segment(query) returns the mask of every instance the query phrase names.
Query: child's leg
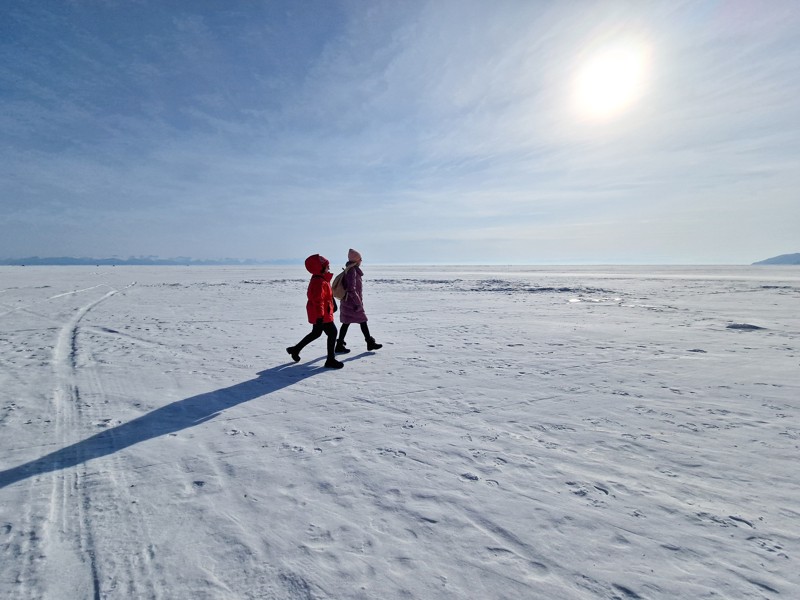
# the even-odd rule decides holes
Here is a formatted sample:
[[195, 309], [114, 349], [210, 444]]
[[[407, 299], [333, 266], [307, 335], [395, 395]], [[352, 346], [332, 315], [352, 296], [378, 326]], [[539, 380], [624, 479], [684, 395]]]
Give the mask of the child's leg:
[[324, 324], [324, 329], [327, 336], [327, 359], [324, 365], [327, 368], [340, 369], [343, 367], [343, 363], [335, 359], [335, 353], [337, 329], [333, 322]]
[[335, 350], [336, 354], [345, 354], [350, 352], [350, 350], [346, 348], [346, 345], [344, 341], [346, 335], [350, 324], [344, 323], [341, 326], [339, 333], [339, 337], [336, 343]]
[[294, 347], [297, 353], [301, 350], [307, 345], [321, 336], [323, 332], [324, 325], [314, 324], [311, 332], [307, 335]]
[[289, 354], [295, 362], [300, 362], [300, 352], [306, 345], [320, 337], [323, 331], [322, 325], [314, 324], [310, 333], [303, 338], [296, 346], [286, 348], [287, 353]]
[[332, 322], [330, 323], [325, 323], [322, 327], [327, 336], [327, 353], [328, 359], [335, 359], [335, 350], [337, 334], [337, 329], [334, 323]]
[[378, 344], [375, 340], [370, 334], [369, 328], [366, 322], [360, 324], [360, 326], [366, 342], [367, 342], [367, 350], [369, 351], [376, 350], [382, 348], [382, 344]]

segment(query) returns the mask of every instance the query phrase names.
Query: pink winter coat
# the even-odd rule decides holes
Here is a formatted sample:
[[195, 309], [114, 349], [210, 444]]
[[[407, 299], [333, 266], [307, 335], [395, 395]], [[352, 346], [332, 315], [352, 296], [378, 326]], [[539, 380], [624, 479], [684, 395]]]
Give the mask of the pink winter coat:
[[340, 309], [340, 321], [344, 324], [357, 324], [364, 323], [368, 320], [363, 307], [362, 290], [362, 279], [363, 273], [360, 267], [356, 266], [349, 269], [346, 273], [344, 279], [344, 286], [347, 292], [345, 299], [341, 301]]

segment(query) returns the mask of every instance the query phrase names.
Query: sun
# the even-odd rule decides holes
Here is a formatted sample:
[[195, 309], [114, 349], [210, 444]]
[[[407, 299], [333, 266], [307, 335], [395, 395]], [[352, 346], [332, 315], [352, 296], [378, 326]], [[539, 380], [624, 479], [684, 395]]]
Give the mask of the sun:
[[579, 67], [574, 82], [574, 103], [577, 113], [590, 119], [601, 120], [613, 118], [632, 106], [643, 95], [650, 62], [650, 51], [645, 43], [635, 40], [626, 40], [604, 45], [595, 49], [584, 63]]

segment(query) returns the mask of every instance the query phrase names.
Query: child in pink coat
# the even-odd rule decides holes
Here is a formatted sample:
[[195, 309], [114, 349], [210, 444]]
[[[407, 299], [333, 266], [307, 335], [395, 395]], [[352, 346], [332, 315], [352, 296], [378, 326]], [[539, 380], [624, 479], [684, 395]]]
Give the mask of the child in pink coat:
[[344, 285], [346, 292], [346, 296], [341, 302], [340, 321], [342, 323], [335, 349], [335, 353], [347, 353], [351, 351], [346, 348], [345, 339], [350, 324], [359, 324], [366, 341], [368, 351], [376, 350], [382, 348], [382, 344], [378, 344], [371, 335], [367, 324], [368, 320], [364, 309], [362, 295], [362, 279], [363, 273], [361, 267], [362, 258], [360, 253], [351, 248], [348, 253], [348, 261], [346, 265], [346, 273], [344, 277]]

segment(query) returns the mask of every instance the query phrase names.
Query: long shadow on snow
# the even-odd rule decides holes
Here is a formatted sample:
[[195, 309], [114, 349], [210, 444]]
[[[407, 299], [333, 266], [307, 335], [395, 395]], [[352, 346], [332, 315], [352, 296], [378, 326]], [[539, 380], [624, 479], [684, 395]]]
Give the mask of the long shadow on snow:
[[[312, 366], [322, 358], [299, 365], [290, 363], [260, 372], [256, 378], [227, 387], [174, 402], [121, 425], [103, 431], [91, 437], [19, 466], [0, 472], [0, 489], [31, 477], [72, 467], [90, 460], [108, 455], [141, 442], [202, 424], [215, 418], [224, 410], [283, 389], [307, 378], [328, 371], [324, 368]], [[370, 353], [364, 353], [343, 360], [347, 362], [356, 360]]]

